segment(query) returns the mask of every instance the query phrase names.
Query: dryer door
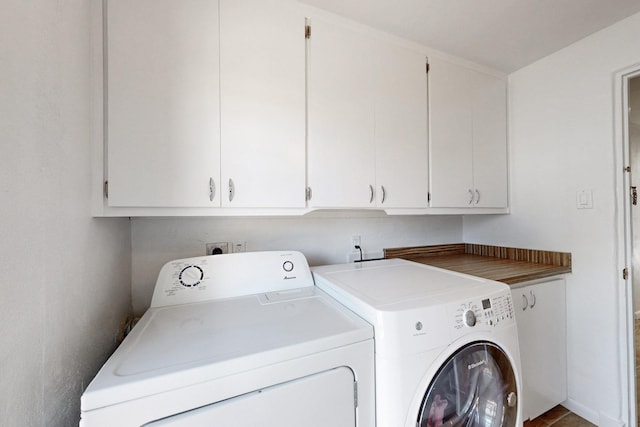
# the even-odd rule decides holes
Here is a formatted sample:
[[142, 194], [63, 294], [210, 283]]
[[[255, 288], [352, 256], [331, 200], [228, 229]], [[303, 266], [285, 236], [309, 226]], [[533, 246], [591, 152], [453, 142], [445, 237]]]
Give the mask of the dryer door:
[[517, 394], [515, 372], [507, 356], [501, 348], [492, 343], [483, 341], [470, 343], [455, 352], [442, 366], [429, 386], [423, 399], [416, 427], [437, 427], [444, 424], [448, 426], [483, 427], [515, 427], [517, 416]]

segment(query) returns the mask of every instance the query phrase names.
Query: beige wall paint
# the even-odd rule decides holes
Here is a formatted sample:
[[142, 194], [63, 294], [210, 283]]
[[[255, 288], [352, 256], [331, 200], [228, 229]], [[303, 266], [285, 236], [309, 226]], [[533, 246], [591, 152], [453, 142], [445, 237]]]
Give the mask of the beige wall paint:
[[127, 219], [92, 219], [90, 213], [90, 181], [89, 58], [89, 2], [82, 0], [5, 0], [0, 9], [0, 180], [0, 384], [0, 426], [72, 426], [78, 423], [80, 394], [114, 347], [120, 320], [130, 309], [130, 227]]

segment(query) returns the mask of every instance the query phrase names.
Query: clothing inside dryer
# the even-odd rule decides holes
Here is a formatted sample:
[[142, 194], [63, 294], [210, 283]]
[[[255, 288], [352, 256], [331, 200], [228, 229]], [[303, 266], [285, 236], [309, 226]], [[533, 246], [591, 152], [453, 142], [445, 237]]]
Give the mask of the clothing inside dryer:
[[428, 388], [422, 403], [416, 427], [465, 426], [463, 427], [510, 427], [515, 426], [517, 415], [517, 391], [514, 371], [505, 353], [497, 345], [487, 342], [476, 342], [463, 347], [451, 356], [438, 372]]

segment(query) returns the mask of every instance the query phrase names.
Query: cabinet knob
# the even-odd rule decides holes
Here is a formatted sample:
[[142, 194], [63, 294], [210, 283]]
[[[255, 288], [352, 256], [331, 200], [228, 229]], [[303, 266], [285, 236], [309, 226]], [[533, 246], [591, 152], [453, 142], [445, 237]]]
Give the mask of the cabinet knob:
[[477, 205], [479, 203], [480, 199], [480, 194], [478, 189], [475, 190], [476, 197], [475, 204]]
[[382, 194], [381, 203], [382, 205], [385, 201], [386, 197], [386, 192], [384, 186], [381, 185], [381, 190]]
[[522, 294], [522, 310], [525, 311], [528, 307], [529, 305], [528, 300], [525, 294]]
[[210, 201], [213, 201], [215, 197], [216, 190], [215, 185], [215, 183], [212, 177], [211, 177], [209, 181], [209, 197]]
[[532, 309], [536, 304], [536, 297], [532, 290], [530, 292], [531, 299], [530, 308]]
[[468, 190], [469, 196], [469, 200], [468, 204], [471, 205], [473, 203], [474, 195], [473, 191], [470, 189]]
[[230, 203], [233, 199], [235, 194], [235, 187], [234, 183], [232, 179], [229, 179], [228, 188], [228, 195]]
[[370, 204], [373, 203], [375, 194], [374, 189], [372, 185], [369, 185], [370, 195], [370, 200], [369, 202]]

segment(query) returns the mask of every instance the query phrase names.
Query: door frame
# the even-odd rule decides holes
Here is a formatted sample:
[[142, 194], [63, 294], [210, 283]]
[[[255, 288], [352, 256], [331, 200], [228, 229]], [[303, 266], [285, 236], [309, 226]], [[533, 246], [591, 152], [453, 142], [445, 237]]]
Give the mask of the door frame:
[[[626, 422], [628, 426], [636, 425], [637, 416], [636, 397], [634, 328], [633, 291], [633, 275], [632, 271], [633, 245], [630, 189], [631, 183], [631, 174], [626, 169], [630, 164], [630, 150], [628, 112], [629, 104], [629, 80], [640, 75], [640, 63], [615, 72], [614, 78], [614, 133], [615, 155], [616, 204], [615, 208], [616, 222], [616, 236], [617, 256], [620, 275], [618, 283], [619, 315], [619, 374], [623, 395], [627, 395], [629, 400], [621, 402], [621, 415], [627, 417]], [[626, 268], [628, 273], [627, 279], [623, 279], [622, 272]], [[640, 170], [635, 172], [640, 174]]]

